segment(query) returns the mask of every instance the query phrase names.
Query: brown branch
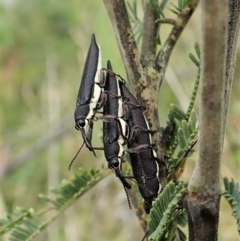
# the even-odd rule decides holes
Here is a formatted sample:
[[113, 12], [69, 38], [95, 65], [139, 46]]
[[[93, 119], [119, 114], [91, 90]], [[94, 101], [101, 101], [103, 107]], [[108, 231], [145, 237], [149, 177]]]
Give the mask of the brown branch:
[[[122, 58], [126, 73], [129, 81], [132, 86], [137, 86], [140, 80], [142, 72], [142, 66], [139, 53], [137, 47], [133, 34], [128, 15], [126, 7], [124, 0], [103, 0], [106, 9], [112, 24], [113, 29], [118, 43], [119, 48]], [[139, 97], [138, 94], [139, 93], [135, 92], [135, 96]], [[135, 89], [132, 90], [135, 91], [137, 90]]]
[[[157, 94], [155, 86], [152, 80], [157, 80], [158, 76], [154, 68], [149, 66], [147, 66], [143, 71], [143, 69], [140, 57], [132, 31], [126, 7], [124, 0], [103, 0], [106, 9], [112, 24], [122, 58], [125, 68], [128, 79], [132, 87], [134, 94], [141, 104], [145, 106], [150, 109], [152, 113], [157, 111], [157, 103], [156, 98]], [[150, 127], [153, 119], [153, 115], [146, 112], [147, 119], [150, 120]], [[149, 46], [144, 48], [153, 51], [152, 46]], [[154, 106], [154, 111], [151, 110]]]
[[227, 41], [228, 45], [227, 48], [226, 69], [226, 80], [225, 84], [224, 103], [224, 120], [223, 138], [224, 138], [226, 127], [227, 120], [228, 116], [228, 112], [233, 82], [236, 63], [237, 46], [240, 27], [240, 0], [228, 0], [229, 9], [228, 16], [228, 34]]
[[149, 2], [147, 2], [145, 8], [143, 22], [142, 42], [141, 57], [143, 63], [143, 67], [149, 65], [149, 62], [153, 62], [155, 58], [157, 43], [157, 37], [156, 39], [158, 28], [158, 24], [155, 23], [156, 19], [156, 16], [155, 11], [152, 6]]
[[226, 63], [227, 31], [227, 0], [221, 1], [220, 5], [218, 0], [212, 0], [210, 4], [208, 0], [202, 0], [202, 15], [203, 39], [202, 57], [201, 61], [202, 65], [202, 81], [200, 115], [199, 127], [200, 131], [199, 138], [199, 154], [195, 169], [188, 186], [187, 204], [187, 208], [189, 223], [189, 239], [192, 241], [217, 240], [221, 186], [220, 188], [220, 167], [222, 151], [222, 136], [223, 124], [224, 88]]

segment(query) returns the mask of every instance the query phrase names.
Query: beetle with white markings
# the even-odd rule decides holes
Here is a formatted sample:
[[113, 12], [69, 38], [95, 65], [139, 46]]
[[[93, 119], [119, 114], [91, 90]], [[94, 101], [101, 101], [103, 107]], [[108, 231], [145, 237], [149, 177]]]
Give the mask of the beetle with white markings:
[[153, 148], [150, 132], [148, 124], [141, 107], [136, 99], [127, 88], [125, 85], [119, 82], [121, 94], [129, 100], [125, 102], [126, 114], [127, 120], [131, 133], [128, 142], [128, 151], [130, 156], [133, 174], [135, 180], [137, 181], [139, 190], [144, 200], [144, 208], [146, 213], [149, 213], [152, 206], [152, 201], [158, 196], [159, 188], [158, 169], [158, 159], [156, 153]]
[[107, 96], [107, 99], [103, 107], [103, 116], [100, 118], [103, 119], [103, 131], [104, 153], [106, 158], [108, 162], [108, 167], [115, 170], [116, 176], [119, 177], [124, 187], [130, 189], [131, 187], [129, 183], [125, 179], [122, 174], [121, 169], [122, 160], [124, 153], [124, 147], [126, 140], [128, 136], [128, 126], [126, 122], [122, 119], [123, 113], [123, 97], [120, 95], [119, 82], [116, 77], [116, 76], [112, 71], [112, 67], [110, 61], [108, 61], [107, 66], [108, 71], [107, 73], [105, 85], [104, 89]]
[[76, 130], [80, 130], [85, 144], [87, 148], [95, 154], [94, 149], [91, 143], [91, 136], [93, 125], [93, 119], [97, 111], [102, 108], [103, 102], [101, 98], [103, 90], [104, 82], [105, 81], [101, 74], [101, 53], [100, 48], [97, 44], [94, 34], [92, 36], [90, 47], [88, 51], [81, 82], [78, 94], [75, 112], [74, 111], [75, 125]]

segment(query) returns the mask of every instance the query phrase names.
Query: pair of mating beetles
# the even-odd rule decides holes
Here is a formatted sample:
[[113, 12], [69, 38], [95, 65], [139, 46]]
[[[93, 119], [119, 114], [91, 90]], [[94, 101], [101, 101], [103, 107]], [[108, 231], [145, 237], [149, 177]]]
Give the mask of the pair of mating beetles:
[[[122, 174], [121, 165], [125, 152], [128, 152], [130, 156], [132, 169], [134, 178], [138, 184], [139, 190], [144, 200], [144, 210], [149, 213], [153, 200], [157, 197], [159, 189], [159, 182], [157, 174], [158, 166], [158, 161], [157, 156], [152, 147], [151, 132], [143, 112], [143, 108], [127, 88], [123, 79], [118, 75], [114, 73], [110, 61], [108, 61], [107, 68], [101, 68], [101, 52], [94, 35], [92, 35], [91, 43], [89, 48], [77, 99], [76, 109], [74, 114], [76, 126], [74, 127], [81, 132], [85, 145], [96, 156], [94, 150], [102, 148], [94, 148], [91, 143], [93, 126], [93, 122], [100, 119], [103, 120], [103, 148], [105, 156], [108, 162], [108, 167], [115, 170], [116, 175], [121, 181], [125, 190], [131, 188], [131, 185], [126, 181], [126, 177]], [[101, 117], [97, 115], [102, 107], [103, 111]], [[127, 145], [127, 150], [124, 151], [124, 145]]]

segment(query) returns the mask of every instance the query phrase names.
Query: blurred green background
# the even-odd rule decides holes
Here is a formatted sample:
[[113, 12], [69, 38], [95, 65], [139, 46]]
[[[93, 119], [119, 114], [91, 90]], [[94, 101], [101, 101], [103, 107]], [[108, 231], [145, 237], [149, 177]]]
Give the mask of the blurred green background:
[[[1, 181], [0, 196], [0, 218], [17, 206], [39, 210], [46, 205], [37, 198], [39, 193], [47, 194], [51, 188], [58, 185], [60, 180], [70, 178], [79, 166], [87, 169], [99, 167], [107, 170], [107, 166], [102, 153], [98, 152], [97, 160], [85, 147], [81, 152], [74, 164], [71, 171], [67, 171], [69, 163], [82, 143], [81, 134], [75, 130], [73, 114], [80, 81], [86, 54], [89, 46], [91, 34], [95, 33], [98, 42], [101, 46], [103, 66], [109, 58], [113, 64], [114, 71], [125, 77], [125, 73], [109, 19], [101, 1], [65, 0], [1, 0], [0, 5], [0, 166], [0, 177]], [[112, 174], [95, 187], [82, 198], [45, 232], [38, 236], [35, 240], [69, 240], [73, 241], [86, 240], [141, 240], [143, 233], [133, 210], [129, 210], [123, 188], [119, 181]], [[199, 7], [184, 31], [172, 55], [166, 75], [166, 79], [159, 94], [159, 107], [161, 126], [166, 126], [167, 112], [170, 103], [176, 103], [186, 110], [193, 86], [197, 70], [187, 56], [188, 51], [193, 51], [193, 46], [196, 41], [200, 43], [200, 21], [201, 13]], [[227, 134], [223, 155], [222, 175], [240, 181], [240, 171], [239, 137], [240, 129], [240, 69], [238, 60], [228, 121]], [[227, 203], [222, 201], [220, 220], [220, 240], [236, 241], [240, 239], [237, 233], [237, 228]], [[189, 180], [196, 160], [196, 154], [189, 160], [183, 176], [183, 180]], [[97, 122], [94, 134], [94, 146], [101, 146], [101, 123]], [[161, 40], [166, 39], [170, 28], [164, 25], [161, 29]], [[170, 11], [166, 10], [166, 16], [173, 16]], [[9, 240], [6, 235], [1, 240]], [[141, 7], [139, 3], [139, 11], [141, 17]], [[196, 110], [198, 110], [198, 95]]]

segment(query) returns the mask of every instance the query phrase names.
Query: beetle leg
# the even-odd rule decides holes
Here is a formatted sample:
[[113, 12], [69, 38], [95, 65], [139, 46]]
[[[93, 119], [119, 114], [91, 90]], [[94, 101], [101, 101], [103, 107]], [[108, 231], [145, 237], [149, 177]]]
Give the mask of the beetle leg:
[[118, 98], [120, 98], [124, 101], [128, 101], [130, 100], [126, 97], [119, 95], [117, 95], [110, 91], [105, 90], [104, 93], [105, 93], [111, 96], [112, 97], [120, 99]]
[[152, 134], [156, 133], [156, 131], [152, 131], [149, 129], [143, 128], [143, 127], [139, 125], [136, 125], [132, 127], [129, 137], [129, 141], [133, 140], [135, 138], [137, 130], [139, 130], [143, 132], [146, 132]]
[[107, 96], [103, 91], [100, 97], [98, 104], [97, 102], [96, 110], [99, 110], [106, 104], [107, 100]]
[[139, 145], [136, 147], [127, 149], [126, 152], [131, 153], [140, 153], [145, 151], [149, 149], [152, 149], [152, 146], [145, 144], [141, 144], [143, 145]]
[[[124, 102], [124, 104], [130, 105], [134, 108], [139, 108], [143, 111], [147, 110], [146, 109], [146, 107], [145, 106], [133, 104], [133, 103], [129, 101], [125, 101], [127, 102]], [[126, 98], [128, 99], [127, 96]]]
[[111, 70], [106, 68], [102, 68], [102, 70], [103, 70], [109, 73], [109, 74], [119, 78], [118, 82], [119, 81], [121, 81], [124, 85], [126, 81], [118, 74], [117, 74]]
[[111, 122], [119, 120], [118, 119], [118, 117], [117, 116], [109, 115], [104, 115], [102, 116], [96, 116], [94, 117], [94, 121], [103, 120], [101, 121], [107, 122]]
[[126, 189], [131, 189], [131, 185], [127, 182], [120, 169], [121, 168], [116, 168], [115, 171], [116, 176], [120, 179], [124, 187], [128, 188]]

